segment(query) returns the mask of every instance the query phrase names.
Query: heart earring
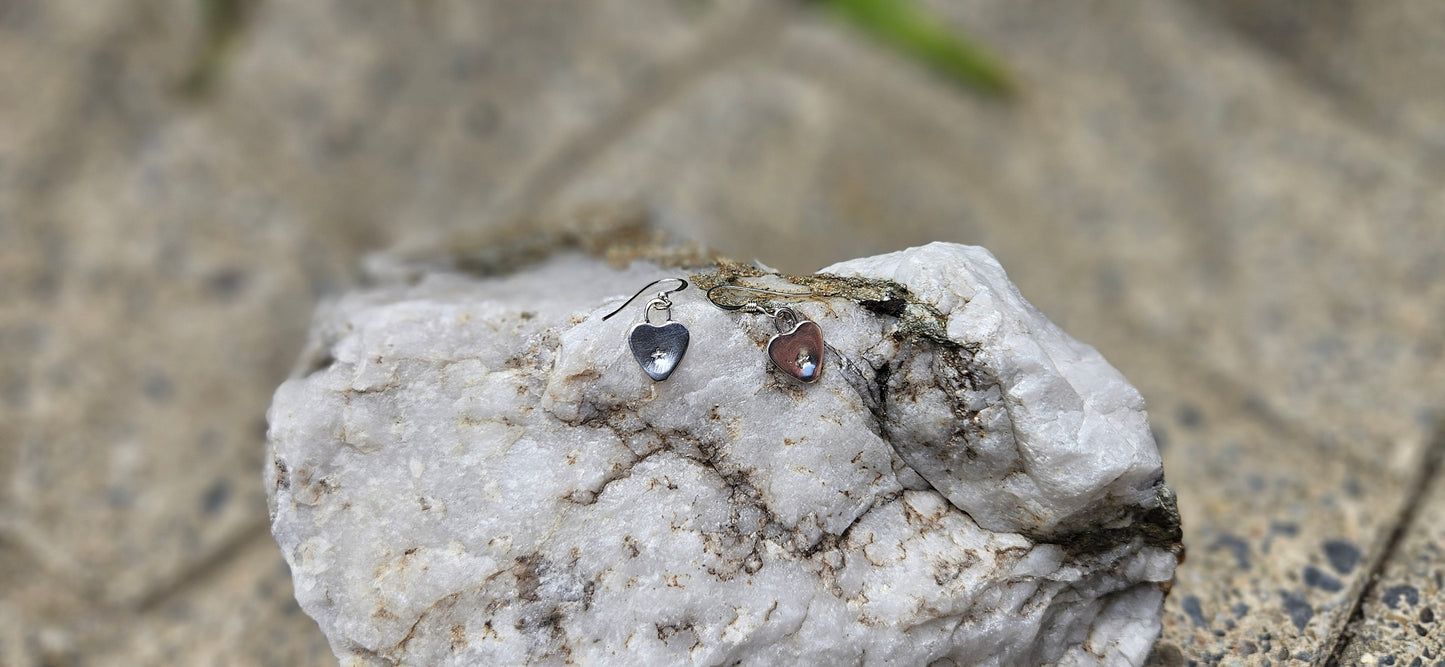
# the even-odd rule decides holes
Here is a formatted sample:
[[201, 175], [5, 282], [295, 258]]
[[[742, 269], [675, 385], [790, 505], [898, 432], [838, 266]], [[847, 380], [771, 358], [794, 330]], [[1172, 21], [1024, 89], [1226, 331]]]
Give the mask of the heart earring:
[[780, 296], [803, 297], [812, 296], [812, 293], [783, 292], [735, 285], [718, 285], [708, 290], [707, 297], [712, 304], [720, 309], [764, 314], [770, 316], [778, 333], [771, 337], [767, 347], [769, 358], [778, 369], [801, 382], [812, 384], [820, 378], [823, 368], [823, 356], [824, 344], [821, 329], [817, 323], [802, 316], [791, 307], [779, 307], [771, 311], [754, 302], [732, 305], [721, 302], [714, 294], [720, 290], [728, 290]]
[[[659, 382], [667, 379], [683, 358], [689, 343], [690, 335], [688, 329], [680, 323], [672, 321], [671, 312], [672, 303], [668, 297], [670, 293], [685, 290], [689, 282], [680, 278], [664, 278], [651, 283], [640, 290], [615, 310], [603, 317], [604, 321], [615, 315], [654, 285], [670, 280], [678, 281], [679, 286], [674, 289], [660, 291], [646, 305], [643, 320], [632, 327], [628, 334], [628, 346], [637, 363], [651, 380]], [[664, 324], [652, 324], [650, 320], [652, 311], [660, 311], [667, 317]]]

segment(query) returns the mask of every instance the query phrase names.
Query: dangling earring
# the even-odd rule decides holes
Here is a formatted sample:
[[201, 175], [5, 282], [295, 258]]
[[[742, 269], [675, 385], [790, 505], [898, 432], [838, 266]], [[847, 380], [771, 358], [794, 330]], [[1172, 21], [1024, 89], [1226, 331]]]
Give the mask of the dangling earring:
[[[655, 285], [670, 280], [676, 280], [680, 285], [674, 289], [660, 291], [646, 305], [643, 320], [632, 327], [628, 335], [628, 345], [637, 363], [652, 381], [665, 381], [681, 361], [688, 347], [690, 336], [688, 329], [680, 323], [672, 321], [671, 314], [672, 303], [668, 297], [669, 293], [685, 290], [689, 282], [680, 278], [664, 278], [651, 283], [640, 290], [615, 310], [601, 318], [605, 321], [618, 313], [644, 292]], [[662, 311], [666, 317], [666, 323], [659, 325], [649, 322], [652, 311]]]
[[707, 290], [707, 299], [715, 306], [723, 310], [748, 312], [770, 315], [778, 333], [771, 337], [767, 347], [770, 360], [780, 370], [799, 381], [810, 384], [815, 383], [822, 374], [824, 344], [821, 329], [815, 322], [802, 316], [791, 307], [780, 307], [770, 311], [754, 302], [749, 302], [739, 305], [730, 305], [720, 302], [713, 292], [728, 290], [780, 296], [807, 297], [813, 293], [782, 292], [736, 285], [719, 285]]

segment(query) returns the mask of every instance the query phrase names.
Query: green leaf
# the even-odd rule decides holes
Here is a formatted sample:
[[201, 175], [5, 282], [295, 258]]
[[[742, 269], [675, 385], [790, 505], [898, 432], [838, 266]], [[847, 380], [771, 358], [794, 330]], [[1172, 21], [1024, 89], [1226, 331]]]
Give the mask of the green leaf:
[[183, 94], [193, 97], [203, 97], [213, 87], [238, 36], [247, 10], [246, 3], [252, 0], [198, 0], [205, 31], [204, 43], [190, 70], [181, 82], [180, 89]]
[[877, 40], [911, 58], [925, 63], [951, 79], [984, 94], [1000, 97], [1011, 97], [1015, 91], [1014, 81], [997, 58], [965, 36], [950, 28], [923, 8], [908, 0], [819, 0], [828, 8]]

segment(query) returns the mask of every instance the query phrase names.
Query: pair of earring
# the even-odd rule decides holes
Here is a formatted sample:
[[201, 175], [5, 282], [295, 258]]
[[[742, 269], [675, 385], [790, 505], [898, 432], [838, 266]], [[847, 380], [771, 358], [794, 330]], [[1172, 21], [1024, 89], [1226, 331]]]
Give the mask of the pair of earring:
[[[738, 305], [725, 304], [714, 294], [725, 290], [790, 297], [806, 297], [812, 293], [795, 293], [732, 285], [719, 285], [707, 290], [706, 297], [714, 306], [724, 310], [763, 314], [771, 317], [778, 333], [771, 337], [767, 347], [769, 359], [779, 370], [802, 382], [810, 384], [818, 381], [823, 369], [823, 339], [820, 327], [790, 307], [781, 307], [770, 310], [751, 301]], [[642, 321], [632, 327], [628, 335], [628, 346], [636, 362], [653, 381], [665, 381], [681, 361], [690, 341], [690, 334], [685, 326], [672, 320], [669, 294], [684, 291], [689, 283], [682, 278], [666, 278], [655, 281], [644, 287], [616, 309], [601, 319], [605, 321], [620, 312], [650, 288], [662, 282], [677, 281], [676, 288], [659, 291], [646, 305]], [[653, 324], [651, 318], [654, 311], [661, 312], [666, 318], [664, 324]]]

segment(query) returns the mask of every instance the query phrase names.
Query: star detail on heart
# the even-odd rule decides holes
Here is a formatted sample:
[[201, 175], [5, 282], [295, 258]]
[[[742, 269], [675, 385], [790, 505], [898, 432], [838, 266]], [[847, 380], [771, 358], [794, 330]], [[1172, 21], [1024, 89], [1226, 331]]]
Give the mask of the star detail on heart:
[[802, 320], [785, 333], [773, 336], [768, 345], [769, 357], [775, 366], [792, 377], [806, 383], [816, 382], [821, 375], [822, 367], [823, 338], [820, 327], [812, 320]]
[[678, 322], [668, 322], [660, 325], [645, 323], [639, 323], [632, 328], [628, 337], [629, 348], [639, 366], [653, 381], [662, 381], [667, 379], [675, 369], [685, 354], [690, 338], [687, 328]]

